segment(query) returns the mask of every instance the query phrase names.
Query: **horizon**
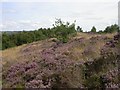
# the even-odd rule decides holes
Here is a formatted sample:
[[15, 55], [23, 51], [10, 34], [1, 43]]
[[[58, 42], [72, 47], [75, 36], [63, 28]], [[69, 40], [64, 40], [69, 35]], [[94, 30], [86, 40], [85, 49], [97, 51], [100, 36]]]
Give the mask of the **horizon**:
[[[90, 31], [90, 30], [94, 25], [97, 29], [97, 31], [102, 30], [103, 30], [108, 26], [115, 24], [118, 24], [118, 1], [120, 0], [116, 0], [116, 2], [109, 0], [108, 2], [98, 1], [90, 2], [48, 2], [48, 0], [45, 1], [47, 2], [2, 2], [2, 5], [0, 4], [2, 7], [2, 23], [0, 23], [0, 27], [1, 29], [0, 31], [21, 31], [26, 30], [24, 31], [36, 30], [40, 28], [51, 28], [55, 21], [55, 18], [61, 18], [62, 21], [67, 22], [73, 23], [75, 19], [76, 21], [76, 26], [80, 26], [85, 31]], [[70, 0], [72, 1], [74, 0]]]

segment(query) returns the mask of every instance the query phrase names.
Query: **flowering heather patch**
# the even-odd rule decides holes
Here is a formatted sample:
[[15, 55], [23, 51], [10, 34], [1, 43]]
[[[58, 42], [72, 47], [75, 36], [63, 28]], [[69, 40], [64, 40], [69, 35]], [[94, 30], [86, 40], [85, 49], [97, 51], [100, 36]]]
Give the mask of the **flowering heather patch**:
[[119, 84], [118, 75], [118, 68], [114, 68], [114, 69], [109, 71], [104, 75], [104, 79], [107, 80], [106, 85], [105, 83], [106, 88], [119, 88]]
[[14, 87], [11, 85], [17, 86], [17, 85], [22, 83], [23, 86], [25, 82], [26, 79], [26, 81], [32, 79], [36, 73], [38, 73], [39, 68], [36, 62], [24, 62], [22, 63], [18, 63], [14, 65], [11, 66], [6, 73], [3, 73], [3, 81], [5, 78], [5, 82], [9, 82], [10, 84], [7, 86], [12, 87]]
[[93, 37], [89, 39], [81, 38], [80, 38], [66, 42], [68, 43], [64, 43], [57, 41], [50, 44], [49, 45], [50, 41], [46, 46], [46, 42], [40, 45], [38, 43], [35, 47], [35, 44], [31, 44], [21, 50], [21, 53], [23, 53], [23, 57], [20, 58], [25, 59], [29, 58], [29, 61], [20, 61], [22, 59], [18, 58], [20, 62], [17, 62], [13, 64], [7, 69], [2, 69], [4, 70], [3, 75], [3, 87], [20, 88], [18, 87], [25, 88], [71, 88], [100, 87], [111, 88], [118, 87], [117, 75], [118, 73], [118, 67], [117, 62], [118, 64], [117, 56], [120, 53], [116, 52], [116, 51], [118, 43], [118, 36], [115, 37], [115, 40], [112, 40], [112, 42], [115, 46], [114, 48], [108, 45], [104, 45], [104, 46], [100, 51], [100, 57], [96, 58], [92, 57], [87, 59], [89, 60], [87, 61], [82, 58], [79, 58], [79, 60], [75, 60], [73, 59], [77, 56], [73, 56], [73, 58], [70, 57], [71, 54], [76, 55], [72, 53], [76, 52], [71, 50], [74, 48], [82, 48], [81, 52], [79, 51], [77, 55], [80, 56], [79, 54], [85, 53], [84, 54], [85, 58], [86, 57], [93, 54], [95, 55], [96, 49], [95, 45], [100, 41], [104, 40], [104, 42], [106, 41], [106, 37], [98, 36], [100, 37]]
[[89, 46], [87, 47], [86, 47], [83, 53], [83, 54], [87, 56], [87, 55], [91, 55], [93, 51], [93, 55], [95, 51], [95, 48], [93, 46]]
[[[118, 61], [120, 60], [119, 56], [119, 52], [115, 52], [118, 51], [115, 49], [120, 49], [116, 47], [117, 45], [117, 43], [113, 43], [115, 44], [115, 47], [114, 48], [108, 45], [105, 45], [101, 50], [101, 57], [95, 60], [91, 61], [85, 62], [85, 67], [86, 67], [84, 71], [86, 72], [84, 72], [85, 78], [85, 86], [87, 87], [96, 88], [94, 87], [100, 88], [100, 87], [108, 89], [112, 89], [111, 88], [115, 89], [119, 88], [119, 81], [118, 77], [119, 73], [118, 67], [119, 69]], [[114, 41], [113, 39], [112, 41]]]
[[[67, 77], [66, 75], [72, 71], [70, 70], [75, 70], [70, 67], [76, 68], [75, 67], [71, 65], [75, 65], [69, 62], [71, 61], [63, 60], [61, 60], [58, 62], [51, 63], [51, 60], [50, 63], [48, 59], [48, 61], [43, 61], [45, 60], [42, 61], [38, 61], [26, 62], [19, 64], [21, 63], [16, 64], [11, 66], [7, 72], [8, 73], [3, 73], [3, 77], [4, 83], [8, 83], [3, 85], [5, 86], [3, 87], [15, 87], [19, 88], [19, 86], [25, 87], [28, 88], [49, 88], [54, 86], [54, 85], [58, 87], [58, 85], [61, 87], [67, 87], [66, 85], [67, 85], [71, 82], [67, 82], [63, 76]], [[64, 85], [65, 82], [67, 84], [65, 85]], [[69, 79], [71, 78], [69, 77], [68, 77]], [[76, 73], [78, 73], [77, 71]], [[73, 76], [74, 78], [74, 75]], [[72, 79], [72, 76], [71, 77]]]
[[109, 40], [104, 46], [101, 50], [101, 55], [105, 57], [105, 58], [112, 54], [117, 55], [119, 54], [120, 47], [119, 49], [120, 36], [119, 33], [116, 35], [115, 35], [113, 40]]
[[[23, 87], [30, 88], [42, 88], [59, 87], [57, 86], [63, 87], [67, 87], [70, 82], [67, 82], [64, 77], [67, 77], [66, 74], [69, 73], [71, 73], [71, 70], [73, 70], [75, 62], [68, 57], [62, 54], [65, 52], [63, 48], [63, 47], [67, 49], [66, 50], [68, 49], [66, 44], [63, 44], [59, 43], [62, 45], [57, 44], [55, 45], [59, 45], [55, 48], [56, 47], [51, 47], [47, 49], [43, 49], [41, 53], [40, 54], [42, 58], [40, 60], [28, 61], [21, 63], [17, 63], [11, 66], [6, 73], [3, 74], [3, 78], [4, 82], [10, 83], [9, 84], [8, 86], [6, 83], [4, 87], [18, 87], [18, 85]], [[72, 79], [72, 76], [67, 78], [71, 79], [70, 78]], [[68, 46], [71, 47], [71, 45]], [[67, 73], [64, 73], [66, 72], [67, 70]], [[55, 46], [54, 44], [53, 46]], [[77, 71], [76, 73], [78, 73]], [[58, 80], [59, 78], [59, 82]]]

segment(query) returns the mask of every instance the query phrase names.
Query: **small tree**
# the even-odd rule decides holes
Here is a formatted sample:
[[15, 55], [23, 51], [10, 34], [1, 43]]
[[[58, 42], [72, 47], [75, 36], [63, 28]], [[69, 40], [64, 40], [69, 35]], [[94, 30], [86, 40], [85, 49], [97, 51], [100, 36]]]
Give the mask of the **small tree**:
[[56, 38], [64, 43], [66, 43], [68, 41], [69, 37], [75, 34], [76, 32], [75, 27], [75, 23], [70, 24], [68, 21], [66, 24], [62, 21], [60, 20], [62, 19], [57, 19], [57, 21], [55, 21], [54, 28]]
[[83, 32], [82, 28], [79, 26], [77, 26], [77, 31], [79, 32]]
[[104, 31], [106, 33], [107, 33], [120, 32], [120, 29], [118, 25], [117, 24], [113, 24], [115, 25], [107, 26]]
[[96, 28], [93, 26], [91, 30], [91, 32], [96, 32]]

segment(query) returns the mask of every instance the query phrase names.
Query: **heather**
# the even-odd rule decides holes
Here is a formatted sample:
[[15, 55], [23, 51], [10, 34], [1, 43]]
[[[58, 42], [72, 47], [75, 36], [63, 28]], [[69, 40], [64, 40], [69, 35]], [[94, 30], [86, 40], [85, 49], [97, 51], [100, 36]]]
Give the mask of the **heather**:
[[81, 35], [76, 37], [72, 38], [65, 43], [55, 38], [53, 38], [46, 40], [35, 42], [21, 47], [19, 51], [16, 52], [20, 54], [15, 58], [11, 58], [15, 60], [13, 61], [9, 61], [10, 56], [4, 56], [3, 70], [2, 81], [3, 87], [16, 88], [50, 88], [54, 89], [59, 88], [79, 88], [79, 89], [83, 88], [98, 89], [103, 88], [107, 89], [112, 88], [118, 88], [119, 86], [119, 82], [118, 78], [119, 68], [118, 64], [120, 59], [120, 34], [118, 33], [114, 35], [109, 36], [104, 34], [99, 34], [87, 33], [86, 35], [89, 37], [80, 37], [85, 34], [81, 32]]

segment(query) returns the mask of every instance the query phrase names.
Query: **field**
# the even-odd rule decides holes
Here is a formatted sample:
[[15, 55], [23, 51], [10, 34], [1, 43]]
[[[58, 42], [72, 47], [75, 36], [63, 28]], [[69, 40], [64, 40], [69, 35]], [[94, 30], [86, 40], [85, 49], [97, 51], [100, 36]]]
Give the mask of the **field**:
[[[26, 88], [87, 88], [85, 87], [92, 88], [102, 88], [100, 87], [109, 88], [118, 88], [118, 66], [117, 62], [119, 53], [120, 38], [119, 34], [115, 33], [108, 34], [86, 33], [78, 32], [76, 36], [72, 37], [67, 43], [63, 43], [58, 40], [56, 39], [58, 38], [52, 38], [44, 40], [34, 42], [11, 48], [1, 51], [2, 55], [3, 74], [2, 77], [3, 77], [2, 81], [3, 87], [7, 87]], [[115, 39], [114, 35], [115, 37], [116, 35], [117, 39]]]

